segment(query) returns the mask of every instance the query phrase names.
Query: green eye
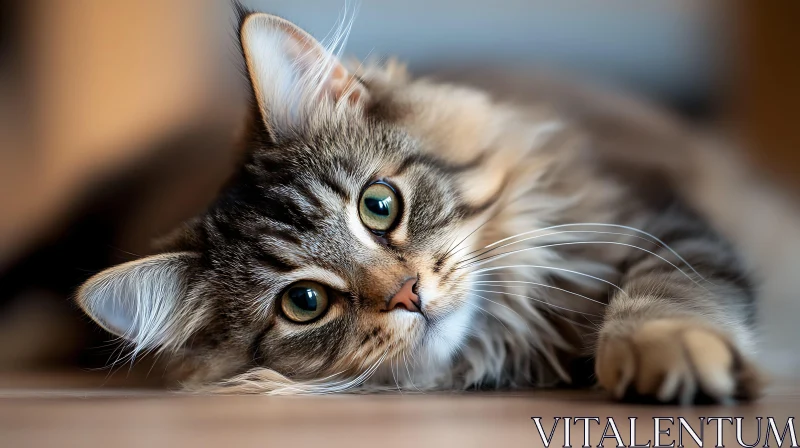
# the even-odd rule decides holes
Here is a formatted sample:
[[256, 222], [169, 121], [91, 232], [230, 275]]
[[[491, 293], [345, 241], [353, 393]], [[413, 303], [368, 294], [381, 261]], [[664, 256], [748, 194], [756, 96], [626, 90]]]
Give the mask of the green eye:
[[398, 217], [401, 206], [399, 198], [394, 189], [389, 184], [379, 181], [367, 186], [360, 199], [359, 210], [359, 214], [363, 224], [368, 228], [378, 233], [383, 233], [389, 230], [395, 223]]
[[281, 305], [284, 315], [289, 319], [298, 323], [304, 323], [309, 322], [324, 314], [328, 307], [328, 298], [327, 293], [324, 287], [318, 283], [307, 281], [301, 281], [291, 286], [283, 295], [281, 301]]

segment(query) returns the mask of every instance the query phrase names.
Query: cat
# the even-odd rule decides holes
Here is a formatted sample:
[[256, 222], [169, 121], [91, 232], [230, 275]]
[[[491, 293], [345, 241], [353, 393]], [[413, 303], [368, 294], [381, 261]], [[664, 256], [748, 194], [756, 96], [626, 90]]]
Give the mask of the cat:
[[184, 224], [168, 242], [163, 253], [113, 267], [90, 278], [76, 293], [77, 304], [102, 327], [130, 342], [133, 356], [154, 351], [164, 354], [187, 387], [212, 391], [281, 394], [382, 390], [470, 390], [598, 383], [614, 398], [686, 403], [756, 398], [763, 384], [753, 360], [755, 284], [736, 251], [682, 196], [679, 179], [659, 159], [688, 145], [681, 129], [668, 128], [656, 138], [638, 138], [632, 152], [618, 135], [656, 135], [635, 131], [654, 113], [646, 110], [629, 114], [629, 124], [607, 119], [619, 105], [597, 98], [590, 108], [605, 128], [585, 125], [547, 102], [525, 105], [499, 101], [479, 89], [411, 77], [400, 63], [349, 65], [339, 60], [341, 32], [326, 46], [286, 19], [239, 9], [239, 36], [253, 107], [243, 141], [244, 155], [239, 169], [206, 212]]

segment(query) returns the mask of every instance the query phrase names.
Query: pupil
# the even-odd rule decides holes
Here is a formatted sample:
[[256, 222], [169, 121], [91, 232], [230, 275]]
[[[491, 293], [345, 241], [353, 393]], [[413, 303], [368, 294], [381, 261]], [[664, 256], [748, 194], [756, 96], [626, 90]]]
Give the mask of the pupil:
[[389, 216], [390, 210], [391, 198], [389, 197], [382, 199], [371, 198], [367, 197], [369, 198], [365, 198], [365, 204], [368, 209], [373, 213], [377, 215], [384, 216]]
[[308, 311], [316, 311], [318, 302], [317, 299], [317, 292], [310, 288], [294, 288], [289, 291], [289, 296], [294, 305], [303, 310]]

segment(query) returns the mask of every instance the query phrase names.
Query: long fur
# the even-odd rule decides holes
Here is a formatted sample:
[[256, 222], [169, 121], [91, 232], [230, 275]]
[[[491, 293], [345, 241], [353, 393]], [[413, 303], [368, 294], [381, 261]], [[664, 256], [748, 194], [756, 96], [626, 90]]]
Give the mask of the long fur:
[[[103, 324], [115, 313], [101, 302], [131, 296], [140, 332], [117, 331], [140, 347], [158, 346], [172, 357], [189, 386], [206, 390], [276, 394], [345, 392], [350, 390], [511, 388], [591, 382], [594, 357], [602, 381], [628, 386], [604, 367], [603, 346], [653, 339], [649, 329], [721, 340], [718, 359], [744, 365], [753, 349], [752, 308], [755, 288], [733, 248], [679, 194], [676, 174], [689, 172], [642, 154], [642, 142], [664, 142], [677, 155], [691, 150], [684, 129], [651, 110], [625, 118], [614, 100], [590, 96], [591, 113], [573, 114], [576, 96], [563, 104], [552, 98], [522, 106], [498, 101], [482, 90], [411, 77], [398, 62], [343, 65], [339, 60], [355, 17], [344, 11], [340, 23], [321, 45], [286, 20], [252, 13], [239, 8], [241, 39], [256, 107], [256, 123], [244, 140], [247, 156], [236, 176], [206, 213], [189, 222], [166, 250], [190, 254], [197, 260], [188, 271], [173, 265], [180, 258], [164, 256], [117, 268], [90, 280], [78, 295], [87, 312]], [[402, 195], [403, 208], [397, 228], [378, 238], [360, 223], [357, 203], [366, 184], [388, 178]], [[332, 289], [332, 306], [322, 318], [304, 326], [286, 321], [277, 303], [288, 285], [301, 280], [317, 281]], [[378, 311], [405, 279], [416, 276], [425, 315]], [[701, 385], [718, 396], [731, 394], [725, 380], [711, 380], [717, 366], [707, 366], [710, 377], [700, 377]], [[751, 369], [738, 378], [754, 388]], [[174, 278], [163, 273], [192, 273]]]

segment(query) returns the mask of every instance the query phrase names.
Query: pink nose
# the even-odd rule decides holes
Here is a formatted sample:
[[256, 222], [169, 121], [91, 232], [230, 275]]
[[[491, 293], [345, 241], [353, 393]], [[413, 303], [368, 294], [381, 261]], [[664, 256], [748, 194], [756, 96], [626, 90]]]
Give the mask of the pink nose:
[[387, 311], [391, 311], [397, 309], [403, 309], [416, 312], [421, 312], [420, 305], [420, 298], [414, 293], [413, 289], [416, 283], [416, 279], [412, 279], [405, 282], [401, 288], [389, 302], [387, 307]]

